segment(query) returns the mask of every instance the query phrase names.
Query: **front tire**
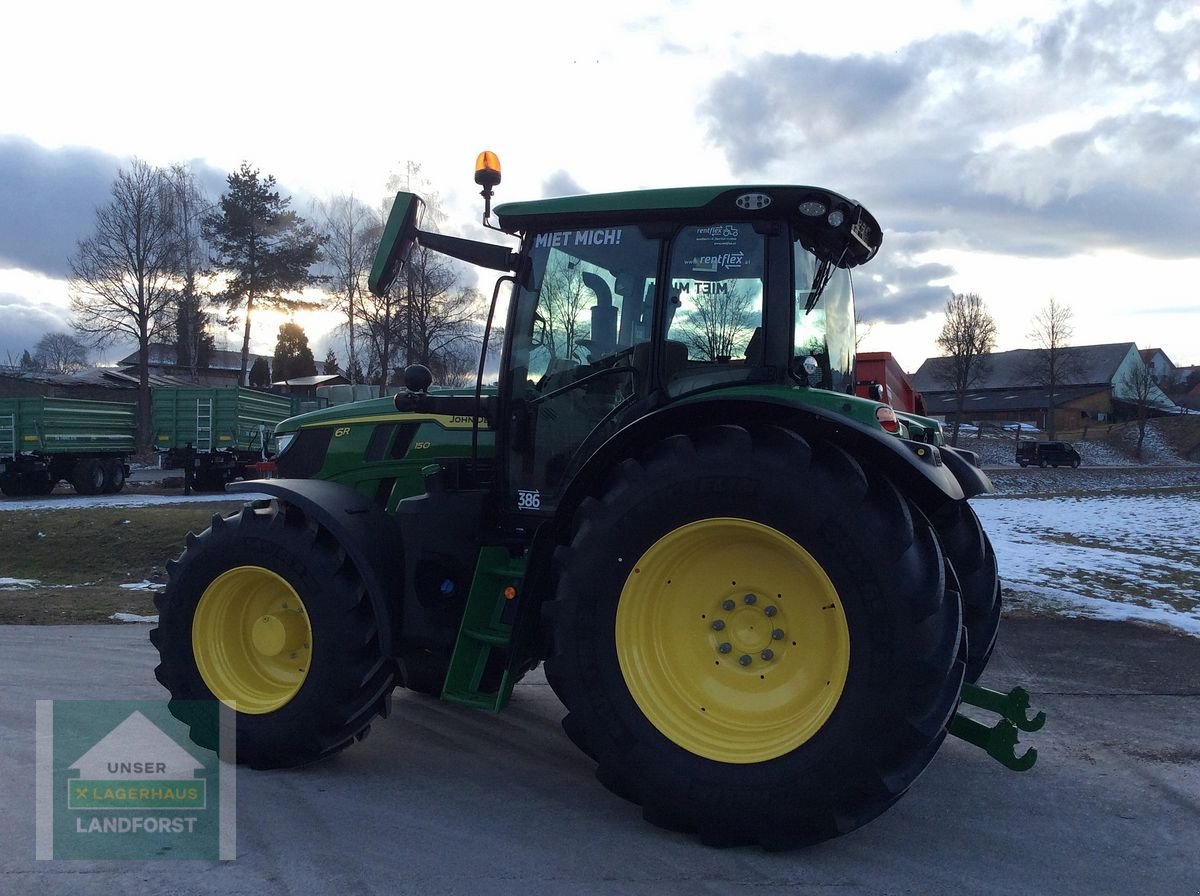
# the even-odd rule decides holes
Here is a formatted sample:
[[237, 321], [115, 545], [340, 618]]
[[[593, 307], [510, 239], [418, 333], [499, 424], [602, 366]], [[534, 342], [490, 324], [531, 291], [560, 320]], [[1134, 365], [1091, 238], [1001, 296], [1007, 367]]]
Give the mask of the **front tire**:
[[939, 545], [928, 522], [882, 477], [831, 445], [812, 445], [780, 428], [719, 427], [696, 435], [667, 438], [642, 459], [625, 461], [606, 490], [581, 504], [572, 541], [558, 552], [558, 596], [544, 608], [555, 640], [546, 676], [569, 711], [563, 725], [571, 739], [598, 762], [597, 777], [612, 791], [642, 806], [645, 818], [664, 827], [697, 833], [704, 842], [788, 847], [835, 837], [870, 821], [899, 798], [935, 755], [957, 704], [964, 669], [959, 655], [961, 612], [956, 595], [948, 591]]
[[197, 701], [218, 700], [236, 706], [237, 761], [256, 767], [291, 766], [334, 754], [365, 734], [375, 716], [386, 713], [388, 696], [395, 685], [395, 664], [380, 653], [379, 626], [359, 572], [329, 533], [295, 506], [273, 502], [265, 507], [248, 507], [230, 518], [214, 516], [211, 527], [199, 536], [188, 534], [187, 547], [177, 562], [168, 563], [168, 587], [156, 597], [160, 625], [150, 634], [162, 660], [154, 673], [171, 694], [171, 711], [190, 726], [195, 741], [214, 750], [208, 718], [191, 718]]

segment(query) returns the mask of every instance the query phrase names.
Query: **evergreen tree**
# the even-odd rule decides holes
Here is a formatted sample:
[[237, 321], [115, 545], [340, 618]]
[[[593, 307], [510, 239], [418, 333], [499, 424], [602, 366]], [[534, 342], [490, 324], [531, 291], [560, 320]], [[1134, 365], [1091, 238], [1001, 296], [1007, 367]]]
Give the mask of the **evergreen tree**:
[[269, 365], [266, 359], [262, 357], [257, 357], [254, 362], [249, 372], [249, 384], [251, 387], [264, 389], [269, 387], [271, 383], [271, 373]]
[[257, 169], [244, 162], [239, 171], [227, 176], [228, 190], [219, 200], [220, 211], [204, 218], [204, 233], [213, 248], [213, 262], [230, 274], [227, 290], [216, 299], [228, 307], [233, 319], [239, 311], [244, 317], [241, 382], [246, 380], [253, 313], [256, 307], [263, 306], [293, 310], [318, 304], [304, 300], [298, 294], [304, 287], [320, 282], [321, 278], [310, 273], [310, 269], [320, 258], [321, 237], [300, 217], [289, 209], [290, 197], [283, 198], [276, 189], [274, 176], [262, 177]]
[[301, 326], [293, 322], [286, 322], [280, 326], [273, 359], [273, 367], [275, 382], [316, 375], [316, 367], [314, 357], [308, 343], [307, 336]]
[[323, 373], [326, 375], [334, 375], [338, 374], [338, 360], [333, 348], [329, 347], [326, 357], [323, 363]]

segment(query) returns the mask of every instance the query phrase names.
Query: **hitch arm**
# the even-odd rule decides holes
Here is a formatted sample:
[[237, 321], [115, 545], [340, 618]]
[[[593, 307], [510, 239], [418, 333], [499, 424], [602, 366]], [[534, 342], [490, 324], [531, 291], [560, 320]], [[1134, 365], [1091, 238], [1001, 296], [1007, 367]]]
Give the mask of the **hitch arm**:
[[1045, 713], [1040, 711], [1033, 717], [1029, 716], [1030, 697], [1025, 690], [1018, 687], [1006, 694], [964, 682], [961, 694], [962, 702], [1000, 715], [1001, 719], [992, 727], [956, 712], [949, 727], [949, 733], [981, 748], [1004, 766], [1015, 771], [1027, 771], [1036, 763], [1037, 751], [1032, 747], [1019, 756], [1014, 752], [1019, 740], [1019, 731], [1033, 732], [1042, 728], [1046, 720]]

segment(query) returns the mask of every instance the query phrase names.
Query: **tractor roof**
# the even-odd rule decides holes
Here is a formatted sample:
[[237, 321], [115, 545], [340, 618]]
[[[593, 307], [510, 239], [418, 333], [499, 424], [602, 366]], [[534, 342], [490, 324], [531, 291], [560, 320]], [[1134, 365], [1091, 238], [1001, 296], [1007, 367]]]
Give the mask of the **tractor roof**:
[[799, 185], [728, 185], [691, 187], [590, 194], [499, 204], [495, 209], [501, 229], [511, 233], [558, 228], [668, 220], [681, 223], [720, 220], [790, 219], [801, 230], [829, 239], [833, 231], [840, 231], [839, 249], [846, 248], [840, 264], [848, 268], [866, 261], [876, 253], [883, 234], [874, 217], [857, 202], [825, 188]]

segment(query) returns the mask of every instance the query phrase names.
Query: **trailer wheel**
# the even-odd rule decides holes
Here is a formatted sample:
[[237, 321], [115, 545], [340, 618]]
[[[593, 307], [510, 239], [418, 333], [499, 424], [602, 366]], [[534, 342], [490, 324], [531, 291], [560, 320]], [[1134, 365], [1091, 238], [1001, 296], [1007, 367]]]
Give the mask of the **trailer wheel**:
[[291, 766], [333, 754], [365, 735], [374, 716], [385, 713], [395, 681], [395, 664], [380, 653], [379, 626], [358, 571], [328, 532], [293, 506], [272, 502], [268, 507], [249, 507], [228, 518], [214, 516], [211, 527], [199, 536], [191, 535], [179, 560], [168, 565], [168, 587], [156, 597], [160, 623], [150, 636], [161, 657], [155, 675], [171, 694], [171, 712], [190, 725], [193, 740], [213, 750], [211, 728], [196, 701], [218, 700], [236, 707], [236, 761], [260, 768]]
[[1001, 590], [995, 553], [988, 537], [974, 511], [965, 500], [948, 505], [932, 515], [931, 519], [936, 529], [944, 554], [954, 569], [961, 594], [967, 640], [966, 680], [974, 684], [982, 674], [995, 647], [1002, 610]]
[[597, 776], [613, 792], [641, 805], [648, 821], [721, 845], [755, 843], [776, 849], [824, 840], [865, 824], [897, 800], [931, 760], [946, 734], [962, 685], [961, 608], [948, 587], [942, 556], [930, 523], [885, 478], [831, 445], [813, 444], [781, 428], [720, 427], [660, 442], [647, 456], [621, 464], [604, 490], [580, 505], [570, 545], [558, 549], [556, 598], [544, 607], [555, 649], [546, 666], [549, 681], [569, 711], [563, 726], [574, 742], [598, 763]]
[[103, 465], [104, 478], [103, 493], [108, 494], [118, 493], [123, 489], [126, 481], [125, 469], [123, 461], [119, 459], [111, 459], [105, 461]]
[[105, 472], [101, 461], [96, 458], [83, 458], [76, 462], [71, 475], [71, 482], [77, 493], [81, 495], [96, 495], [102, 493], [105, 483]]

